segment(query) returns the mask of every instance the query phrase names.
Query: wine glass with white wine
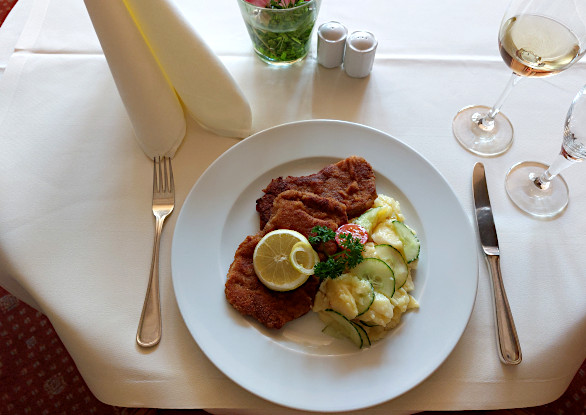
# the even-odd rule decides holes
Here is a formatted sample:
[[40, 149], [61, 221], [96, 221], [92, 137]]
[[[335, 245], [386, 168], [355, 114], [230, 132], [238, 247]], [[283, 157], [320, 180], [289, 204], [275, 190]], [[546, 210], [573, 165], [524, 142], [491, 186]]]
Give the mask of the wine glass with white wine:
[[[501, 108], [514, 87], [521, 79], [529, 77], [542, 77], [554, 75], [570, 67], [582, 57], [586, 51], [586, 1], [566, 0], [513, 0], [504, 14], [501, 24], [498, 39], [500, 54], [513, 73], [497, 102], [490, 108], [482, 105], [468, 106], [459, 111], [452, 123], [453, 134], [463, 147], [478, 155], [487, 157], [499, 155], [507, 151], [513, 142], [513, 126], [507, 117], [501, 113]], [[478, 83], [485, 88], [486, 83]]]
[[568, 187], [565, 181], [559, 174], [563, 170], [576, 163], [586, 159], [586, 84], [574, 97], [567, 114], [563, 131], [562, 147], [559, 154], [550, 166], [535, 162], [522, 162], [512, 167], [507, 174], [505, 182], [506, 191], [511, 200], [522, 210], [533, 216], [541, 218], [552, 218], [561, 213], [567, 206], [569, 199]]

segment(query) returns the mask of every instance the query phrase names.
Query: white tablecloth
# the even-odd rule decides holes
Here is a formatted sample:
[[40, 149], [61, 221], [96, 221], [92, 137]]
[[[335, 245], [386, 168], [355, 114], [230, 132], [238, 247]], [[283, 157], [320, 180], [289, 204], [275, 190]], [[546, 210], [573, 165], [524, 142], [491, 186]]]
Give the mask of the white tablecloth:
[[[563, 174], [571, 190], [571, 202], [566, 212], [554, 221], [539, 221], [521, 214], [506, 197], [503, 182], [507, 168], [524, 159], [550, 162], [559, 150], [564, 116], [574, 95], [586, 80], [586, 61], [553, 78], [527, 80], [518, 85], [503, 109], [515, 125], [516, 140], [510, 151], [499, 158], [481, 159], [462, 149], [451, 134], [451, 119], [462, 106], [478, 103], [492, 105], [510, 76], [497, 51], [497, 31], [506, 1], [477, 4], [462, 0], [405, 2], [396, 0], [374, 0], [364, 3], [324, 0], [317, 24], [336, 19], [350, 29], [374, 32], [379, 44], [372, 74], [366, 79], [348, 78], [341, 69], [325, 69], [317, 65], [315, 51], [301, 64], [280, 70], [262, 63], [254, 55], [235, 0], [222, 0], [212, 3], [176, 0], [178, 5], [230, 71], [252, 104], [254, 131], [299, 119], [340, 119], [368, 125], [399, 138], [427, 158], [448, 180], [472, 219], [471, 170], [478, 159], [485, 163], [502, 253], [502, 269], [523, 352], [523, 361], [518, 367], [504, 367], [497, 357], [490, 283], [485, 263], [480, 261], [478, 294], [470, 322], [460, 342], [445, 363], [420, 385], [396, 399], [369, 410], [369, 414], [402, 411], [512, 408], [545, 404], [561, 396], [586, 356], [586, 257], [581, 254], [586, 247], [586, 190], [583, 166], [577, 165]], [[201, 352], [184, 325], [174, 297], [170, 267], [171, 238], [178, 214], [170, 216], [163, 235], [161, 254], [161, 291], [164, 335], [158, 348], [142, 351], [134, 341], [146, 286], [152, 246], [151, 164], [133, 138], [133, 131], [81, 0], [20, 0], [0, 33], [0, 66], [5, 69], [0, 81], [0, 285], [46, 313], [95, 396], [110, 405], [170, 408], [234, 408], [272, 414], [280, 407], [250, 394], [222, 374]], [[174, 160], [177, 212], [191, 187], [211, 162], [239, 140], [215, 136], [189, 118], [187, 135]]]

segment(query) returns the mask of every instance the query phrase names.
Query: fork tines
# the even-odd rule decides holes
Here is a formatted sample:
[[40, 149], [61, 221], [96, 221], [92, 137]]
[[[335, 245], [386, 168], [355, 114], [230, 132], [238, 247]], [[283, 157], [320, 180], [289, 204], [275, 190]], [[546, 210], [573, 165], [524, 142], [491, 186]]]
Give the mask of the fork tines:
[[154, 157], [153, 184], [153, 193], [168, 193], [174, 191], [174, 182], [171, 161], [170, 157]]

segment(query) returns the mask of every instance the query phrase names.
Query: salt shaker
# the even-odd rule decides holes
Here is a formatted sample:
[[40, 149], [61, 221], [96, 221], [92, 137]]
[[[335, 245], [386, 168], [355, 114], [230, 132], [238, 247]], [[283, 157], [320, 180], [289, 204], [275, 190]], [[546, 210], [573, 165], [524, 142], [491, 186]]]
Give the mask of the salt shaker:
[[378, 42], [377, 41], [372, 33], [364, 31], [356, 31], [347, 37], [346, 41], [344, 59], [344, 69], [349, 77], [362, 78], [368, 76], [372, 69]]
[[318, 63], [326, 68], [334, 68], [340, 66], [343, 61], [344, 52], [347, 35], [347, 30], [345, 26], [338, 22], [334, 21], [330, 21], [321, 25], [318, 29], [318, 40], [317, 49]]

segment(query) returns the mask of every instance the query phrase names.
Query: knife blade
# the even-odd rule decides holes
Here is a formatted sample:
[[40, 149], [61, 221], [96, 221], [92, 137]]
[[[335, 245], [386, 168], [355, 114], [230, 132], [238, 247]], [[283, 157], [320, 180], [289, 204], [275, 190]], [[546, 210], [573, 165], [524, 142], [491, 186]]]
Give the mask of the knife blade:
[[514, 321], [505, 290], [500, 267], [500, 253], [497, 234], [488, 191], [484, 165], [478, 161], [473, 168], [473, 192], [475, 208], [475, 215], [480, 243], [484, 252], [492, 282], [496, 327], [497, 341], [500, 360], [505, 364], [516, 365], [520, 363], [522, 359], [521, 349]]

